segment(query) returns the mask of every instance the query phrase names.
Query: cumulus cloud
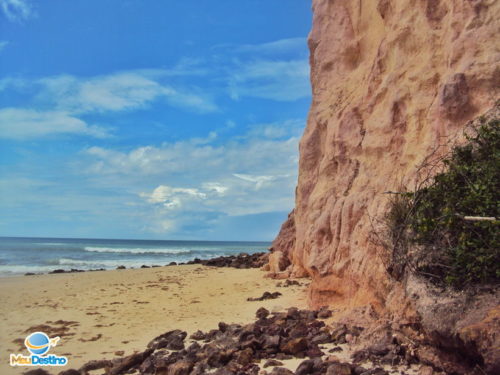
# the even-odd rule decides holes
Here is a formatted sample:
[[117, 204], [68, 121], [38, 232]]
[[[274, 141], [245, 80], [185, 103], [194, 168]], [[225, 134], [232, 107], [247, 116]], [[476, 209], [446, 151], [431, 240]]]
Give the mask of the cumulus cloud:
[[25, 0], [0, 0], [0, 8], [2, 12], [7, 19], [11, 21], [18, 22], [25, 20], [33, 16], [33, 10], [31, 5], [29, 1]]
[[153, 203], [159, 203], [163, 205], [166, 209], [172, 209], [181, 208], [184, 201], [197, 201], [206, 199], [207, 195], [195, 188], [178, 188], [172, 187], [165, 185], [161, 185], [155, 188], [151, 194], [145, 193], [140, 193], [140, 196], [147, 199], [148, 202]]
[[[165, 220], [176, 225], [168, 225], [178, 231], [194, 225], [213, 223], [223, 217], [287, 211], [292, 208], [296, 178], [299, 131], [298, 124], [304, 121], [290, 120], [281, 124], [285, 129], [280, 137], [266, 136], [266, 132], [258, 132], [251, 130], [244, 136], [231, 138], [222, 142], [213, 135], [200, 140], [196, 138], [153, 146], [137, 147], [127, 152], [99, 147], [88, 148], [85, 152], [86, 169], [79, 165], [75, 167], [94, 177], [100, 184], [136, 186], [143, 186], [137, 193], [137, 197], [142, 200], [150, 222], [148, 229], [157, 232], [162, 226], [158, 224]], [[263, 124], [258, 126], [264, 130], [267, 125]], [[278, 123], [267, 126], [278, 127]]]
[[48, 136], [56, 134], [77, 134], [101, 138], [108, 136], [107, 131], [101, 127], [89, 125], [83, 121], [64, 112], [58, 111], [45, 111], [47, 112], [26, 109], [8, 108], [0, 109], [0, 138], [9, 139], [22, 140]]

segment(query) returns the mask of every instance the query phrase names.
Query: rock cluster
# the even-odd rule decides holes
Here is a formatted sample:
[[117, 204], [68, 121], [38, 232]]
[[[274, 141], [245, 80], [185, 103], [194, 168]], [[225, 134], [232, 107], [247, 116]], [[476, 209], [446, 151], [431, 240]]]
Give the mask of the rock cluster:
[[259, 268], [267, 264], [268, 260], [268, 253], [255, 253], [253, 254], [241, 253], [237, 255], [223, 256], [204, 260], [196, 258], [196, 259], [187, 262], [186, 264], [199, 264], [207, 266], [224, 267], [231, 267], [241, 269], [255, 268]]
[[[241, 269], [260, 268], [267, 264], [269, 254], [262, 252], [250, 254], [242, 253], [237, 255], [223, 256], [207, 259], [203, 259], [195, 258], [194, 260], [183, 263], [171, 262], [166, 266], [171, 266], [187, 264], [199, 264], [207, 266], [220, 267], [231, 267]], [[70, 273], [96, 271], [105, 271], [104, 267], [97, 269], [86, 270], [76, 269], [69, 269], [71, 270], [58, 269], [48, 272], [49, 274]], [[143, 265], [139, 268], [153, 268], [160, 267], [160, 265], [153, 265], [151, 266]], [[115, 269], [122, 270], [127, 268], [121, 264]], [[37, 274], [29, 272], [30, 273], [25, 273], [25, 276], [31, 276]]]
[[[219, 323], [218, 328], [208, 332], [196, 331], [186, 341], [187, 333], [180, 330], [169, 331], [153, 339], [144, 351], [122, 358], [107, 360], [89, 361], [78, 370], [74, 369], [62, 371], [58, 375], [85, 375], [90, 371], [101, 369], [108, 375], [134, 374], [147, 375], [161, 374], [166, 375], [200, 375], [209, 373], [217, 375], [350, 375], [388, 375], [386, 371], [379, 367], [368, 369], [360, 365], [363, 360], [374, 359], [383, 364], [409, 364], [419, 362], [407, 348], [396, 340], [386, 344], [381, 342], [367, 349], [355, 353], [352, 363], [343, 362], [330, 353], [344, 350], [336, 345], [351, 341], [362, 333], [362, 328], [343, 325], [327, 326], [324, 321], [319, 320], [319, 316], [329, 317], [331, 313], [325, 308], [315, 311], [290, 308], [285, 312], [271, 313], [261, 306], [256, 313], [256, 321], [246, 325]], [[303, 359], [294, 372], [282, 366], [284, 361], [297, 357]], [[27, 373], [33, 375], [42, 375], [47, 373]], [[325, 354], [327, 344], [332, 347]]]

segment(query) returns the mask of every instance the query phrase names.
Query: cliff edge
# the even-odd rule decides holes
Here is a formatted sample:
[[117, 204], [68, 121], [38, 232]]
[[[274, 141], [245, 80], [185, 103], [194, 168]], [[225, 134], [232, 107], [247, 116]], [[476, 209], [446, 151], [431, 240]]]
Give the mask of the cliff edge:
[[431, 152], [445, 152], [447, 147], [441, 147], [449, 138], [460, 142], [465, 124], [494, 107], [500, 96], [500, 45], [498, 37], [500, 29], [500, 2], [491, 0], [407, 0], [395, 1], [313, 0], [313, 26], [309, 38], [311, 77], [313, 99], [306, 128], [300, 143], [299, 174], [295, 207], [273, 244], [269, 267], [276, 277], [312, 277], [309, 298], [312, 307], [329, 305], [348, 313], [359, 308], [376, 317], [384, 315], [410, 322], [421, 319], [417, 305], [409, 296], [412, 286], [393, 280], [387, 272], [387, 251], [373, 240], [373, 223], [387, 210], [388, 200], [384, 192], [397, 190], [402, 185], [411, 187], [417, 179], [417, 168]]

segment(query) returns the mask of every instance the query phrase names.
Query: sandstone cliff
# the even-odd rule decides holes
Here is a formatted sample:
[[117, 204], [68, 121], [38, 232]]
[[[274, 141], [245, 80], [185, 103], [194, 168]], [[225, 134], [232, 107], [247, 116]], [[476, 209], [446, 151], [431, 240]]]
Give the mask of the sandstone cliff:
[[375, 0], [371, 1], [345, 0], [313, 0], [313, 25], [309, 40], [313, 100], [306, 128], [300, 144], [299, 178], [296, 193], [296, 206], [273, 245], [270, 264], [273, 272], [283, 271], [278, 265], [291, 265], [278, 276], [311, 276], [310, 303], [316, 307], [327, 304], [349, 311], [362, 308], [374, 316], [387, 314], [409, 320], [415, 319], [415, 305], [408, 297], [408, 288], [390, 278], [386, 270], [387, 253], [372, 240], [373, 223], [387, 208], [387, 190], [396, 190], [402, 185], [412, 187], [416, 178], [416, 167], [445, 140], [460, 136], [466, 123], [490, 109], [499, 98], [500, 78], [500, 2], [492, 0]]

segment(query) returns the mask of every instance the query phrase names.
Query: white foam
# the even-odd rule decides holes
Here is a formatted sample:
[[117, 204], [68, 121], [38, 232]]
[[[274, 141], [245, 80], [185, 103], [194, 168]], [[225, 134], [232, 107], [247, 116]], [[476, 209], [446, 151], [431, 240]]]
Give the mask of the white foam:
[[90, 252], [120, 253], [148, 254], [184, 254], [192, 252], [190, 249], [184, 248], [173, 249], [171, 248], [118, 248], [104, 247], [86, 246], [83, 250]]

